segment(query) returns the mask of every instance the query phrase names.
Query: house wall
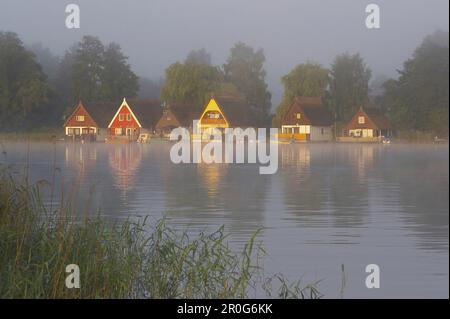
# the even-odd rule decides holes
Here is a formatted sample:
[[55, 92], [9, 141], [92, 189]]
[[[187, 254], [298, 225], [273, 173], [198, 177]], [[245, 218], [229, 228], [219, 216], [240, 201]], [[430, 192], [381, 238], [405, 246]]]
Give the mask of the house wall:
[[[176, 117], [171, 110], [164, 110], [163, 114], [155, 126], [155, 130], [157, 134], [158, 134], [162, 133], [163, 130], [168, 128], [169, 127], [178, 127], [182, 126]], [[163, 132], [164, 133], [169, 133], [167, 132]]]
[[[228, 128], [229, 125], [222, 111], [217, 103], [215, 99], [211, 99], [208, 104], [205, 108], [199, 120], [199, 129], [201, 132], [206, 129], [215, 128]], [[217, 114], [219, 118], [210, 118], [208, 114]]]
[[[352, 118], [347, 124], [344, 129], [346, 133], [346, 135], [349, 135], [349, 131], [352, 130], [372, 129], [373, 130], [377, 129], [377, 127], [369, 117], [360, 108]], [[364, 117], [364, 123], [359, 123], [359, 117]]]
[[311, 128], [310, 141], [332, 141], [333, 137], [332, 127], [328, 127], [312, 126]]
[[[131, 135], [139, 135], [140, 131], [139, 125], [135, 118], [133, 117], [131, 112], [127, 105], [123, 104], [120, 108], [113, 121], [109, 126], [109, 134], [113, 136], [122, 135], [130, 135], [130, 129], [131, 131]], [[121, 135], [115, 130], [121, 128]], [[130, 117], [127, 119], [127, 115]]]
[[[83, 133], [81, 133], [83, 128], [88, 129], [94, 129], [94, 133], [95, 132], [97, 128], [97, 124], [95, 122], [86, 110], [80, 103], [75, 110], [70, 116], [64, 125], [65, 130], [65, 134], [69, 136], [73, 135], [74, 134], [70, 134], [70, 129], [79, 129], [79, 134], [76, 135], [80, 135]], [[80, 116], [84, 117], [84, 119], [80, 121], [79, 118]]]

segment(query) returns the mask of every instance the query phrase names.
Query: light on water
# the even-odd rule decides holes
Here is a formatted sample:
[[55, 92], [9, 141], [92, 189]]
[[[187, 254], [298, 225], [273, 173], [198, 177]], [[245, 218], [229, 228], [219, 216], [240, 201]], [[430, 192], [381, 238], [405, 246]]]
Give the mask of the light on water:
[[[101, 214], [108, 218], [121, 219], [148, 215], [155, 220], [165, 217], [174, 228], [195, 233], [204, 230], [215, 230], [222, 224], [229, 233], [231, 244], [239, 248], [258, 228], [264, 228], [259, 237], [268, 254], [263, 263], [268, 273], [281, 272], [294, 279], [303, 277], [305, 282], [322, 279], [319, 289], [327, 297], [339, 297], [342, 277], [341, 264], [345, 265], [346, 283], [344, 296], [368, 298], [383, 297], [448, 297], [449, 153], [448, 145], [310, 144], [279, 145], [279, 171], [272, 175], [258, 175], [258, 166], [253, 164], [173, 164], [169, 158], [171, 143], [160, 143], [115, 145], [111, 144], [33, 143], [30, 147], [29, 170], [32, 181], [56, 179], [54, 198], [59, 198], [62, 183], [67, 197], [73, 188], [77, 190], [77, 204], [79, 209], [99, 209]], [[23, 170], [27, 162], [27, 143], [11, 143], [3, 146], [6, 152], [0, 159], [0, 163], [11, 165], [15, 171]], [[381, 274], [381, 289], [367, 289], [365, 267], [371, 263], [379, 265]], [[50, 189], [45, 196], [50, 203]]]

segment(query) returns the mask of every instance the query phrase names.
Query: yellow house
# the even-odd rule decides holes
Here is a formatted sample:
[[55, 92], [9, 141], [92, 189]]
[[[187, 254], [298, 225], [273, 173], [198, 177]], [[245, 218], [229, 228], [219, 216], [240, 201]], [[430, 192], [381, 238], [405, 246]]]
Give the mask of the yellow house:
[[197, 133], [200, 134], [206, 130], [211, 129], [218, 129], [222, 131], [226, 128], [233, 128], [242, 127], [240, 128], [254, 127], [259, 119], [257, 111], [248, 104], [245, 99], [232, 96], [222, 96], [218, 97], [212, 97], [205, 107], [197, 123]]
[[220, 129], [222, 130], [226, 128], [231, 127], [221, 108], [214, 97], [209, 101], [201, 115], [197, 124], [198, 132], [200, 133], [206, 130], [211, 129]]

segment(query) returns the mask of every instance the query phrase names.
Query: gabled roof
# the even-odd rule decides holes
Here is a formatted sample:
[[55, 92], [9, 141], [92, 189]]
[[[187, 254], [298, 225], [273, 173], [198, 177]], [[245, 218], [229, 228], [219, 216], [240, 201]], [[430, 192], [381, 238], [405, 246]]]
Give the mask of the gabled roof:
[[[333, 118], [332, 113], [323, 106], [322, 102], [321, 97], [295, 97], [293, 103], [288, 111], [283, 118], [282, 125], [290, 125], [303, 124], [315, 126], [329, 126], [333, 125]], [[296, 113], [300, 113], [302, 115], [300, 121], [296, 117]]]
[[192, 125], [193, 118], [194, 119], [198, 119], [198, 118], [193, 112], [194, 107], [190, 104], [172, 103], [171, 103], [166, 106], [167, 109], [169, 109], [183, 127], [188, 127]]
[[82, 104], [89, 114], [97, 124], [101, 128], [105, 128], [108, 126], [109, 122], [114, 115], [117, 107], [116, 103], [106, 102], [87, 102]]
[[126, 101], [129, 106], [139, 122], [143, 128], [153, 128], [162, 115], [162, 108], [161, 104], [159, 100], [145, 99], [126, 99]]
[[255, 125], [255, 117], [258, 111], [255, 107], [250, 106], [245, 99], [237, 97], [231, 96], [220, 96], [214, 98], [223, 114], [231, 127], [250, 127]]
[[363, 108], [363, 112], [367, 113], [366, 114], [374, 123], [379, 129], [391, 129], [391, 126], [389, 121], [382, 113], [379, 109], [371, 107], [372, 108]]
[[84, 102], [80, 101], [74, 109], [70, 116], [67, 119], [64, 124], [65, 127], [80, 107], [84, 108], [88, 114], [99, 128], [106, 128], [111, 118], [113, 117], [116, 110], [116, 104], [108, 102]]

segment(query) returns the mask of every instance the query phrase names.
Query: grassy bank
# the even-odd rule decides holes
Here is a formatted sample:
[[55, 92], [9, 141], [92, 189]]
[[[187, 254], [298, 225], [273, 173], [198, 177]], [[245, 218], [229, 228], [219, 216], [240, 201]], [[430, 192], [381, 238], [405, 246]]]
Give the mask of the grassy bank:
[[[114, 223], [86, 214], [75, 219], [71, 213], [71, 202], [60, 201], [51, 212], [42, 204], [41, 189], [46, 183], [42, 181], [32, 186], [11, 177], [9, 172], [0, 168], [0, 298], [214, 298], [240, 298], [253, 297], [254, 288], [263, 291], [268, 297], [285, 298], [317, 298], [321, 296], [312, 284], [301, 289], [299, 282], [288, 284], [282, 275], [264, 277], [262, 269], [258, 267], [258, 256], [262, 251], [255, 243], [256, 235], [249, 239], [242, 253], [234, 253], [229, 248], [222, 228], [210, 234], [200, 234], [195, 238], [191, 238], [185, 233], [175, 233], [162, 221], [153, 226], [147, 225], [147, 221]], [[66, 289], [65, 280], [68, 275], [65, 271], [68, 264], [78, 264], [80, 271], [80, 289]]]
[[43, 128], [41, 129], [37, 129], [29, 131], [11, 132], [0, 132], [0, 141], [13, 141], [11, 142], [28, 141], [41, 142], [52, 141], [64, 138], [64, 133], [62, 128]]
[[409, 143], [434, 143], [435, 141], [435, 137], [442, 138], [448, 141], [448, 136], [446, 135], [433, 134], [432, 132], [427, 132], [411, 130], [405, 130], [401, 131], [398, 131], [395, 137], [396, 142]]

